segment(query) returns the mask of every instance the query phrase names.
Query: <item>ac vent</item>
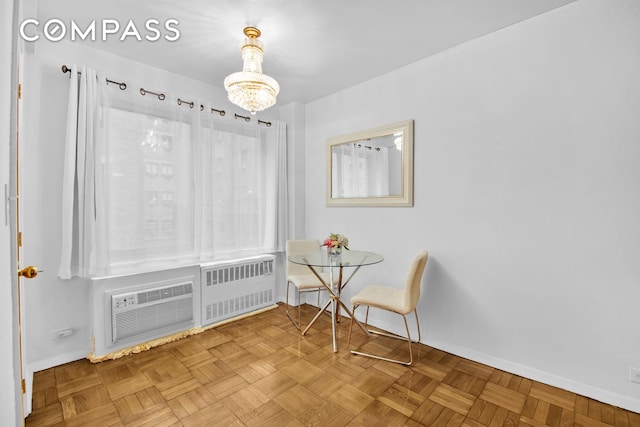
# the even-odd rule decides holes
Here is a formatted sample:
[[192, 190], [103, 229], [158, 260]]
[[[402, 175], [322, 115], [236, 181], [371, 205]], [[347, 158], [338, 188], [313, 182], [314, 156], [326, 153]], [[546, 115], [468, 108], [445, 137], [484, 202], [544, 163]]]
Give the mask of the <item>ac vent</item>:
[[136, 292], [111, 295], [112, 317], [112, 342], [162, 329], [180, 325], [193, 321], [193, 282], [188, 282], [167, 286], [151, 288]]

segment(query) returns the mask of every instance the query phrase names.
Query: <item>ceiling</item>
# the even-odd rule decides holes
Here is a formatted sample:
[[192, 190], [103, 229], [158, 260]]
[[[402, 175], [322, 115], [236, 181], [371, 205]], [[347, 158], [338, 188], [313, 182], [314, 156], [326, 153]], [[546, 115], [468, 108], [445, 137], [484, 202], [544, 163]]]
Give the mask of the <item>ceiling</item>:
[[[220, 87], [227, 74], [242, 70], [242, 61], [239, 46], [243, 36], [242, 29], [248, 25], [256, 26], [263, 32], [260, 38], [266, 46], [262, 72], [276, 78], [281, 88], [277, 103], [283, 105], [293, 102], [307, 103], [476, 38], [562, 6], [574, 0], [375, 0], [184, 0], [25, 0], [25, 18], [36, 16], [42, 25], [51, 18], [61, 19], [69, 28], [72, 20], [84, 29], [93, 20], [116, 19], [122, 25], [120, 33], [106, 40], [75, 41]], [[150, 18], [158, 19], [161, 23], [173, 18], [179, 21], [180, 38], [176, 41], [138, 41], [132, 36], [121, 42], [119, 36], [129, 20], [133, 20], [141, 35], [150, 34], [145, 29], [145, 21]]]

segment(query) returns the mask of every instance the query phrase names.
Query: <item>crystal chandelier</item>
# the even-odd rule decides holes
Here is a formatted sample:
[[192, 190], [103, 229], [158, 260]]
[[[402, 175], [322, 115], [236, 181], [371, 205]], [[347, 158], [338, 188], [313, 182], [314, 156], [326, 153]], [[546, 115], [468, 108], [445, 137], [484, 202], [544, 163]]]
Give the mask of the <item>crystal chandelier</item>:
[[260, 30], [254, 27], [247, 27], [243, 29], [246, 37], [242, 43], [241, 49], [244, 63], [242, 72], [233, 73], [227, 76], [224, 81], [224, 86], [228, 93], [228, 99], [233, 103], [248, 111], [252, 114], [270, 107], [276, 103], [276, 97], [279, 91], [279, 86], [275, 79], [262, 73], [263, 47], [263, 43], [257, 39], [261, 34]]

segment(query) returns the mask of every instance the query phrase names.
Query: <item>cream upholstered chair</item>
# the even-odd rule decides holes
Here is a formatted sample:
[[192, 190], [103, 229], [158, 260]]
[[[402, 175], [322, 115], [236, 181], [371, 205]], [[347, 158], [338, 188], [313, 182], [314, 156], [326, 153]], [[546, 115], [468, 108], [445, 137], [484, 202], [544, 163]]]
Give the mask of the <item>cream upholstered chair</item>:
[[[409, 347], [409, 360], [405, 361], [381, 356], [350, 349], [353, 354], [366, 356], [410, 366], [413, 362], [412, 343], [420, 341], [420, 327], [416, 308], [420, 295], [420, 287], [423, 274], [428, 258], [428, 251], [423, 251], [415, 257], [412, 263], [403, 289], [377, 285], [367, 286], [351, 298], [353, 316], [351, 322], [349, 331], [348, 346], [350, 348], [351, 336], [356, 309], [362, 305], [367, 307], [364, 325], [368, 329], [368, 322], [369, 308], [372, 307], [397, 313], [403, 317], [407, 337], [369, 329], [368, 332], [393, 338], [405, 340]], [[412, 341], [406, 317], [411, 312], [415, 314], [418, 336], [418, 341]]]
[[[288, 256], [293, 255], [311, 253], [320, 249], [320, 242], [317, 240], [310, 239], [308, 240], [288, 240], [286, 243], [286, 251], [287, 261], [286, 265], [287, 285], [285, 309], [287, 315], [299, 331], [302, 327], [301, 320], [301, 304], [300, 297], [301, 293], [317, 292], [318, 296], [318, 305], [319, 307], [320, 291], [327, 291], [324, 286], [314, 274], [310, 270], [308, 266], [300, 264], [296, 264], [288, 261]], [[293, 318], [289, 312], [289, 290], [291, 285], [295, 286], [297, 291], [298, 315], [297, 320]], [[318, 273], [325, 281], [325, 283], [329, 283], [329, 274], [322, 272]]]

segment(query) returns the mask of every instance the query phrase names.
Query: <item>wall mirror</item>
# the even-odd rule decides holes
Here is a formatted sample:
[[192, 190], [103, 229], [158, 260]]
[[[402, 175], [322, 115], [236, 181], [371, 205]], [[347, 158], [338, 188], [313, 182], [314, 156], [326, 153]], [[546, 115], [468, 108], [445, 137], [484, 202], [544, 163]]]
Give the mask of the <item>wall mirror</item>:
[[413, 119], [376, 128], [327, 139], [327, 172], [327, 206], [413, 206]]

